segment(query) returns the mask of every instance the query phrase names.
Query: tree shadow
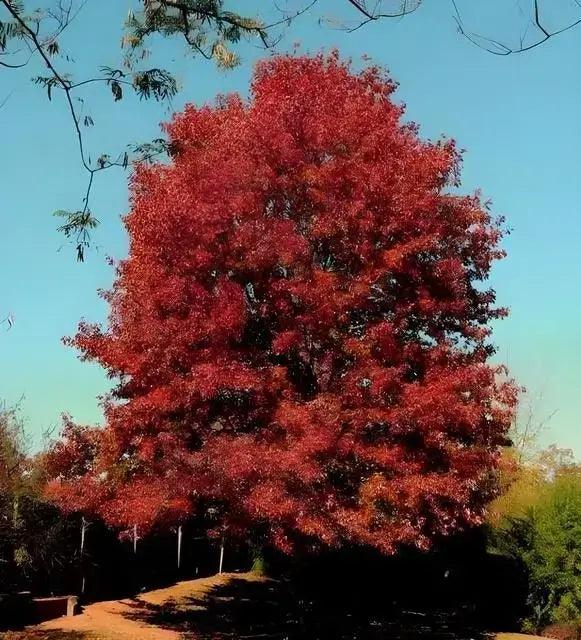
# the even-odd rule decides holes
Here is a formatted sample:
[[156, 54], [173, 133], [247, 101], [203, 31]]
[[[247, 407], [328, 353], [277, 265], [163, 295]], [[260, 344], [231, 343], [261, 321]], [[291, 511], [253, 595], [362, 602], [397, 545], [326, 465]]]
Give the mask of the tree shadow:
[[228, 583], [216, 586], [204, 595], [166, 604], [158, 608], [136, 602], [130, 618], [182, 633], [186, 637], [202, 640], [233, 638], [251, 640], [377, 640], [387, 638], [391, 640], [478, 640], [487, 636], [471, 623], [469, 613], [460, 609], [452, 610], [430, 609], [412, 610], [382, 599], [378, 593], [373, 598], [357, 596], [357, 588], [349, 590], [347, 597], [337, 599], [324, 592], [315, 594], [309, 589], [304, 589], [289, 581], [275, 580], [252, 581], [233, 577]]

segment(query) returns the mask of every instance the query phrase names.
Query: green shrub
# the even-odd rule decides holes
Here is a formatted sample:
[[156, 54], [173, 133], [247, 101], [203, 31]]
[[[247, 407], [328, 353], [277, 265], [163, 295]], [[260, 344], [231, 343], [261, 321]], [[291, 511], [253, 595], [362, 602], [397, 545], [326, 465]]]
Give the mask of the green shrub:
[[577, 465], [562, 470], [553, 478], [546, 481], [540, 490], [537, 503], [529, 508], [523, 516], [516, 517], [506, 516], [491, 532], [491, 541], [498, 552], [514, 557], [521, 563], [527, 574], [529, 586], [528, 606], [530, 615], [524, 622], [525, 630], [535, 630], [552, 623], [576, 622], [581, 620], [581, 470]]
[[252, 563], [250, 571], [255, 574], [261, 576], [267, 576], [267, 564], [264, 547], [260, 544], [251, 544], [251, 550], [250, 548]]

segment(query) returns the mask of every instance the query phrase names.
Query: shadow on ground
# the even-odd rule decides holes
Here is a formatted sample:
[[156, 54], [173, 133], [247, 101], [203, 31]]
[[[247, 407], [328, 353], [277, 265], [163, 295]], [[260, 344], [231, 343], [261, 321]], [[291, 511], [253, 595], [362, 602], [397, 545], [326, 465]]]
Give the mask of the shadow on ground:
[[314, 598], [308, 589], [299, 590], [289, 582], [268, 580], [258, 582], [234, 578], [229, 583], [216, 586], [203, 596], [187, 598], [179, 602], [169, 603], [161, 607], [152, 607], [136, 600], [131, 615], [132, 619], [137, 620], [182, 633], [184, 637], [199, 640], [213, 640], [231, 638], [250, 640], [372, 640], [388, 638], [392, 640], [470, 640], [478, 640], [487, 637], [470, 623], [468, 613], [461, 610], [426, 610], [416, 611], [383, 601], [380, 597], [371, 599], [354, 585], [340, 599], [328, 597], [323, 593]]
[[143, 621], [182, 633], [187, 638], [199, 640], [221, 639], [264, 640], [482, 640], [487, 637], [486, 631], [515, 631], [526, 593], [519, 569], [506, 559], [488, 554], [482, 532], [452, 540], [427, 553], [407, 549], [391, 557], [383, 557], [369, 550], [352, 548], [307, 557], [295, 565], [276, 565], [276, 558], [267, 563], [279, 580], [248, 580], [238, 576], [217, 584], [204, 593], [186, 595], [185, 599], [169, 603], [159, 608], [152, 608], [136, 601], [130, 615]]

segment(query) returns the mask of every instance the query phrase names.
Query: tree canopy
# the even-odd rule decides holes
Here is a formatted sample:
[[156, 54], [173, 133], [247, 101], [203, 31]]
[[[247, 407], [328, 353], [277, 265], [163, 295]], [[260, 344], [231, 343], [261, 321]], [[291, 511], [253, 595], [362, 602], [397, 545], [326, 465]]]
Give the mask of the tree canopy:
[[147, 528], [172, 525], [195, 514], [215, 533], [262, 538], [288, 551], [296, 543], [340, 544], [347, 541], [369, 545], [389, 553], [402, 544], [429, 545], [434, 536], [480, 522], [486, 503], [495, 493], [495, 471], [516, 400], [516, 389], [498, 367], [488, 365], [490, 321], [506, 314], [494, 305], [495, 293], [482, 286], [493, 261], [501, 257], [502, 222], [493, 218], [478, 195], [463, 196], [452, 193], [459, 182], [460, 155], [452, 141], [422, 142], [415, 125], [402, 123], [403, 108], [392, 101], [395, 84], [376, 67], [355, 73], [334, 54], [328, 57], [275, 57], [257, 66], [248, 103], [236, 95], [219, 98], [214, 106], [188, 107], [165, 127], [175, 151], [171, 164], [138, 165], [131, 180], [131, 211], [125, 221], [130, 240], [130, 256], [119, 265], [116, 283], [105, 296], [112, 308], [108, 328], [83, 324], [71, 342], [86, 359], [98, 361], [119, 384], [105, 406], [106, 429], [70, 428], [53, 451], [52, 495], [68, 509], [93, 510], [114, 526]]

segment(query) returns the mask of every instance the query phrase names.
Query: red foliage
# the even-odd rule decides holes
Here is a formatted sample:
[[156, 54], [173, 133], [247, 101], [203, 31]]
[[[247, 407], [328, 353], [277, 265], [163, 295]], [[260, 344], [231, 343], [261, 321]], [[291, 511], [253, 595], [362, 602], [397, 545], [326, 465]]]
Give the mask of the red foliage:
[[372, 545], [389, 554], [400, 544], [428, 545], [433, 536], [479, 522], [493, 490], [499, 450], [512, 417], [516, 388], [488, 363], [490, 321], [506, 313], [494, 307], [494, 291], [482, 289], [492, 262], [500, 257], [501, 221], [493, 220], [478, 196], [456, 196], [451, 188], [458, 185], [459, 155], [452, 141], [422, 142], [414, 125], [401, 123], [402, 108], [390, 100], [395, 87], [376, 67], [357, 74], [333, 55], [326, 57], [273, 57], [257, 66], [248, 103], [236, 95], [220, 98], [215, 106], [189, 106], [166, 127], [175, 155], [170, 165], [138, 166], [132, 179], [132, 208], [125, 221], [131, 246], [110, 294], [111, 316], [107, 330], [83, 324], [72, 342], [87, 358], [101, 363], [119, 384], [106, 409], [106, 427], [84, 470], [79, 474], [66, 458], [77, 437], [70, 431], [52, 456], [57, 474], [51, 493], [71, 508], [89, 508], [117, 526], [170, 524], [197, 513], [217, 529], [236, 535], [260, 534], [284, 550], [301, 540], [335, 545], [347, 541]]

